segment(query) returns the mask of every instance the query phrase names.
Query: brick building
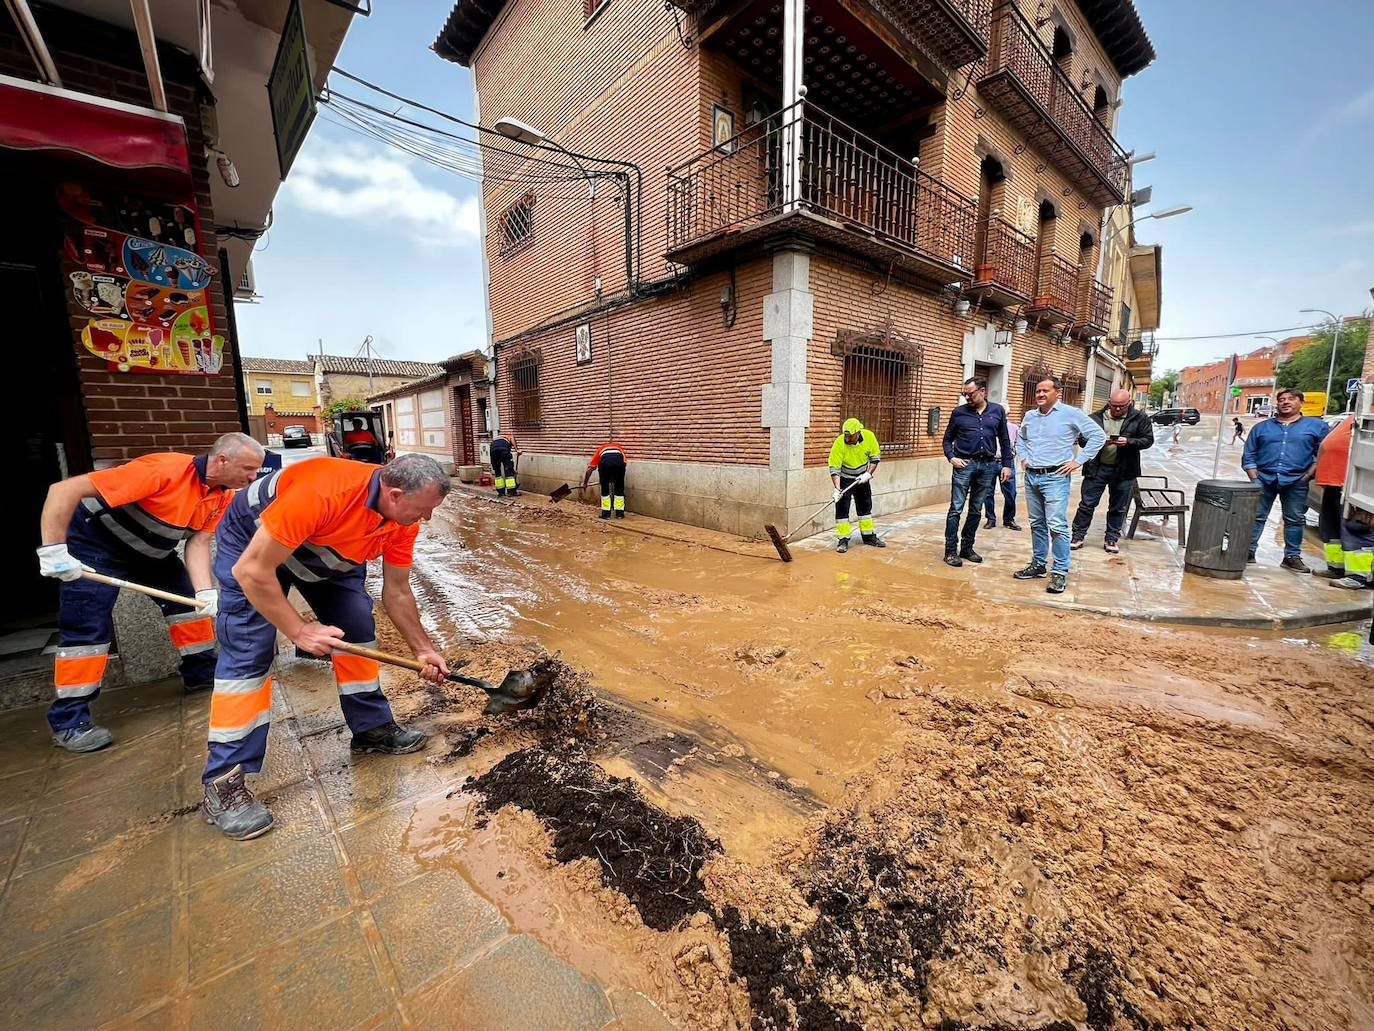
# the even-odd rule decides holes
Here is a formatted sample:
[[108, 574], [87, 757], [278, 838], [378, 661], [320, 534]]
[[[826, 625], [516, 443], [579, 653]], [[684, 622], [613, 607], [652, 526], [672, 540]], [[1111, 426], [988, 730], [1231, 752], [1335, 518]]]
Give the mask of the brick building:
[[1268, 411], [1271, 406], [1275, 387], [1275, 348], [1265, 347], [1238, 358], [1232, 387], [1240, 391], [1237, 395], [1228, 397], [1226, 409], [1228, 414], [1256, 415]]
[[1206, 414], [1219, 414], [1222, 409], [1222, 399], [1226, 389], [1230, 358], [1225, 358], [1203, 365], [1186, 367], [1180, 371], [1178, 387], [1175, 393], [1174, 407], [1193, 407]]
[[438, 364], [414, 361], [319, 354], [308, 356], [306, 361], [312, 369], [321, 406], [327, 406], [333, 401], [349, 398], [366, 398], [372, 394], [409, 384], [441, 374], [445, 370]]
[[[33, 552], [39, 541], [38, 517], [49, 484], [61, 478], [158, 450], [200, 451], [222, 433], [246, 428], [246, 411], [232, 301], [281, 180], [265, 85], [287, 15], [288, 0], [206, 5], [155, 2], [140, 37], [129, 4], [61, 0], [8, 5], [0, 20], [0, 260], [0, 296], [16, 346], [8, 349], [8, 380], [26, 387], [9, 395], [11, 421], [22, 437], [9, 462], [9, 498], [0, 545], [10, 587], [0, 605], [0, 634], [16, 625], [41, 626], [56, 613], [56, 581], [38, 577]], [[327, 77], [353, 12], [320, 5], [305, 16], [315, 88]], [[127, 649], [124, 659], [167, 652], [160, 616], [152, 648]], [[116, 644], [134, 632], [120, 616]]]
[[241, 360], [243, 382], [250, 416], [263, 416], [269, 405], [278, 411], [316, 411], [320, 406], [314, 363], [306, 361], [245, 356]]
[[488, 463], [492, 416], [489, 387], [488, 359], [481, 351], [471, 351], [439, 362], [439, 372], [420, 380], [370, 395], [367, 400], [371, 406], [382, 410], [386, 431], [397, 453], [420, 453], [433, 455], [455, 470], [468, 470], [467, 479], [476, 479], [473, 470]]
[[1185, 407], [1195, 407], [1204, 414], [1217, 414], [1223, 412], [1223, 397], [1225, 414], [1260, 415], [1272, 404], [1278, 367], [1303, 348], [1314, 342], [1315, 338], [1308, 336], [1294, 336], [1237, 357], [1232, 387], [1239, 389], [1239, 394], [1232, 396], [1228, 390], [1227, 377], [1230, 358], [1222, 359], [1203, 365], [1186, 367], [1181, 370], [1175, 405]]
[[987, 374], [994, 395], [1019, 415], [1045, 371], [1065, 376], [1068, 400], [1084, 400], [1092, 341], [1111, 331], [1112, 294], [1096, 277], [1104, 209], [1128, 199], [1128, 160], [1111, 135], [1122, 79], [1149, 65], [1155, 54], [1130, 0], [1044, 4], [959, 0], [936, 4], [818, 0], [741, 3], [677, 0], [667, 8], [617, 1], [459, 0], [434, 45], [438, 54], [473, 68], [480, 121], [492, 127], [514, 118], [576, 153], [598, 190], [581, 181], [549, 182], [550, 148], [484, 182], [483, 199], [499, 417], [520, 437], [525, 481], [547, 487], [577, 477], [594, 446], [613, 435], [631, 455], [630, 508], [742, 534], [797, 516], [829, 493], [825, 457], [844, 417], [856, 414], [879, 433], [886, 459], [874, 490], [880, 513], [942, 498], [949, 474], [939, 440], [965, 375]]

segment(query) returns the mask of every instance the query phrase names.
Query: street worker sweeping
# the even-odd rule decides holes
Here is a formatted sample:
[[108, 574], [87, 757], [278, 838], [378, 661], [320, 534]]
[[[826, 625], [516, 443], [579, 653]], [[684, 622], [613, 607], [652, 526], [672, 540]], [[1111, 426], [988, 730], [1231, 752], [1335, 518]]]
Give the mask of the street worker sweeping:
[[490, 446], [490, 456], [493, 473], [493, 482], [499, 496], [517, 496], [516, 467], [514, 450], [516, 446], [514, 435], [503, 430], [495, 436]]
[[833, 443], [829, 457], [829, 470], [834, 487], [837, 551], [842, 554], [848, 550], [852, 528], [849, 518], [851, 497], [857, 511], [862, 540], [865, 545], [881, 548], [887, 546], [876, 533], [872, 517], [872, 499], [871, 478], [880, 461], [880, 445], [872, 431], [864, 428], [859, 419], [850, 417], [843, 423], [842, 432]]
[[[376, 648], [373, 604], [365, 585], [366, 561], [383, 558], [382, 604], [395, 627], [408, 642], [425, 678], [437, 682], [449, 669], [421, 625], [409, 578], [420, 520], [428, 520], [450, 490], [450, 478], [433, 458], [411, 453], [381, 468], [328, 456], [304, 461], [257, 481], [233, 499], [217, 531], [213, 570], [222, 594], [218, 628], [221, 645], [211, 704], [203, 815], [231, 839], [258, 837], [272, 826], [271, 812], [246, 788], [244, 775], [261, 771], [265, 756], [271, 708], [271, 668], [278, 630], [308, 654], [330, 656], [353, 751], [411, 754], [424, 746], [425, 734], [397, 726], [380, 687], [378, 661], [332, 649], [337, 640]], [[285, 594], [294, 585], [318, 618], [304, 620]]]
[[584, 474], [581, 486], [585, 488], [588, 484], [593, 471], [597, 471], [601, 493], [600, 519], [611, 519], [613, 512], [615, 518], [621, 519], [625, 518], [625, 475], [628, 462], [624, 448], [616, 442], [607, 442], [600, 446], [592, 457]]
[[[131, 579], [176, 594], [193, 596], [204, 605], [200, 611], [160, 600], [171, 640], [180, 655], [180, 674], [188, 692], [211, 687], [215, 665], [213, 620], [217, 595], [210, 569], [210, 536], [230, 500], [232, 490], [251, 483], [265, 457], [261, 444], [241, 433], [221, 435], [206, 455], [152, 453], [118, 466], [66, 479], [50, 486], [41, 516], [41, 546], [37, 549], [41, 574], [59, 579], [59, 638], [54, 670], [56, 697], [47, 714], [56, 744], [72, 752], [91, 752], [108, 746], [114, 740], [109, 730], [93, 723], [90, 707], [99, 694], [112, 638], [112, 614], [120, 588], [82, 578], [83, 566], [97, 573]], [[177, 556], [176, 548], [185, 540], [185, 563]]]

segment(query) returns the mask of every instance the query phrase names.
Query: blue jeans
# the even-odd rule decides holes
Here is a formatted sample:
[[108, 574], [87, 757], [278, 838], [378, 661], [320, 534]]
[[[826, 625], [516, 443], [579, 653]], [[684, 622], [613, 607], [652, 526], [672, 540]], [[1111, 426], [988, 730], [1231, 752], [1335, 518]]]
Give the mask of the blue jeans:
[[[1015, 522], [1017, 490], [1016, 470], [1013, 466], [1009, 479], [999, 484], [1003, 501], [1002, 523], [1006, 525]], [[985, 515], [988, 520], [996, 521], [995, 506], [996, 491], [989, 491], [984, 506]]]
[[[971, 549], [974, 541], [979, 523], [980, 512], [999, 474], [1001, 466], [996, 460], [969, 460], [963, 467], [953, 469], [950, 504], [945, 525], [945, 553]], [[959, 520], [967, 504], [968, 511], [960, 541]]]
[[1301, 545], [1303, 536], [1308, 490], [1308, 482], [1302, 479], [1286, 482], [1261, 475], [1255, 481], [1260, 488], [1260, 498], [1250, 543], [1250, 551], [1256, 551], [1267, 519], [1276, 496], [1280, 501], [1282, 514], [1285, 558], [1301, 556]]
[[1052, 550], [1052, 559], [1049, 572], [1067, 574], [1070, 566], [1070, 538], [1067, 512], [1071, 478], [1065, 475], [1027, 472], [1025, 477], [1026, 501], [1030, 524], [1033, 564], [1044, 565]]

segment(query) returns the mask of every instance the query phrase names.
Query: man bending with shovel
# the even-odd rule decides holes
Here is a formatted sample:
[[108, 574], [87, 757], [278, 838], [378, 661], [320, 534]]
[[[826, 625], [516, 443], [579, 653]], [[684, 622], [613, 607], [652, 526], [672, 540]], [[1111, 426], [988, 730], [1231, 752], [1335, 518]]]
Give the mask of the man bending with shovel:
[[[420, 520], [428, 520], [450, 491], [450, 478], [432, 457], [404, 455], [383, 468], [324, 456], [299, 463], [254, 483], [234, 499], [219, 526], [213, 570], [221, 591], [218, 628], [221, 645], [211, 705], [203, 814], [229, 838], [243, 840], [263, 835], [272, 826], [272, 814], [245, 786], [244, 775], [262, 770], [270, 719], [272, 663], [278, 630], [308, 654], [331, 657], [341, 705], [356, 751], [407, 754], [424, 747], [425, 734], [398, 726], [380, 687], [378, 661], [333, 648], [340, 640], [375, 648], [373, 605], [365, 584], [366, 562], [379, 557], [383, 560], [382, 605], [409, 645], [426, 679], [437, 681], [450, 670], [422, 627], [409, 577]], [[319, 620], [304, 620], [285, 594], [294, 585]]]
[[857, 510], [860, 533], [864, 544], [881, 548], [886, 545], [876, 533], [872, 516], [871, 478], [880, 461], [880, 445], [872, 431], [865, 429], [859, 419], [851, 417], [843, 423], [842, 432], [833, 443], [829, 458], [829, 470], [834, 488], [837, 543], [837, 551], [843, 554], [848, 550], [852, 528], [849, 518], [851, 497]]
[[[120, 588], [83, 577], [84, 570], [130, 580], [168, 592], [194, 596], [202, 604], [199, 611], [168, 601], [160, 601], [170, 638], [180, 657], [180, 674], [188, 692], [210, 688], [215, 668], [213, 616], [217, 597], [210, 569], [210, 537], [230, 500], [231, 491], [251, 483], [262, 465], [264, 450], [258, 442], [239, 432], [220, 436], [205, 456], [175, 453], [148, 454], [118, 466], [64, 479], [50, 487], [41, 515], [41, 546], [37, 549], [41, 574], [60, 580], [59, 635], [54, 671], [56, 697], [47, 715], [57, 745], [77, 754], [95, 751], [112, 744], [111, 731], [92, 722], [90, 706], [99, 695], [112, 638], [112, 615]], [[184, 541], [184, 564], [176, 548]]]

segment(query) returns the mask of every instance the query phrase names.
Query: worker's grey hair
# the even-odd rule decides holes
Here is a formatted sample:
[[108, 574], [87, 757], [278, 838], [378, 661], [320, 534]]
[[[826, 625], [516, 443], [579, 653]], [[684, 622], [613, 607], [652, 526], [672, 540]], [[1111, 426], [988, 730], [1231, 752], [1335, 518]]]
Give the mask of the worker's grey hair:
[[208, 458], [215, 458], [221, 455], [234, 454], [245, 451], [261, 456], [265, 454], [265, 448], [261, 443], [249, 435], [239, 432], [232, 432], [221, 435], [213, 444], [208, 454]]
[[397, 458], [384, 467], [381, 474], [381, 481], [384, 486], [399, 488], [407, 495], [416, 493], [431, 485], [437, 489], [441, 497], [447, 496], [451, 488], [451, 477], [433, 457], [417, 454], [407, 454]]

